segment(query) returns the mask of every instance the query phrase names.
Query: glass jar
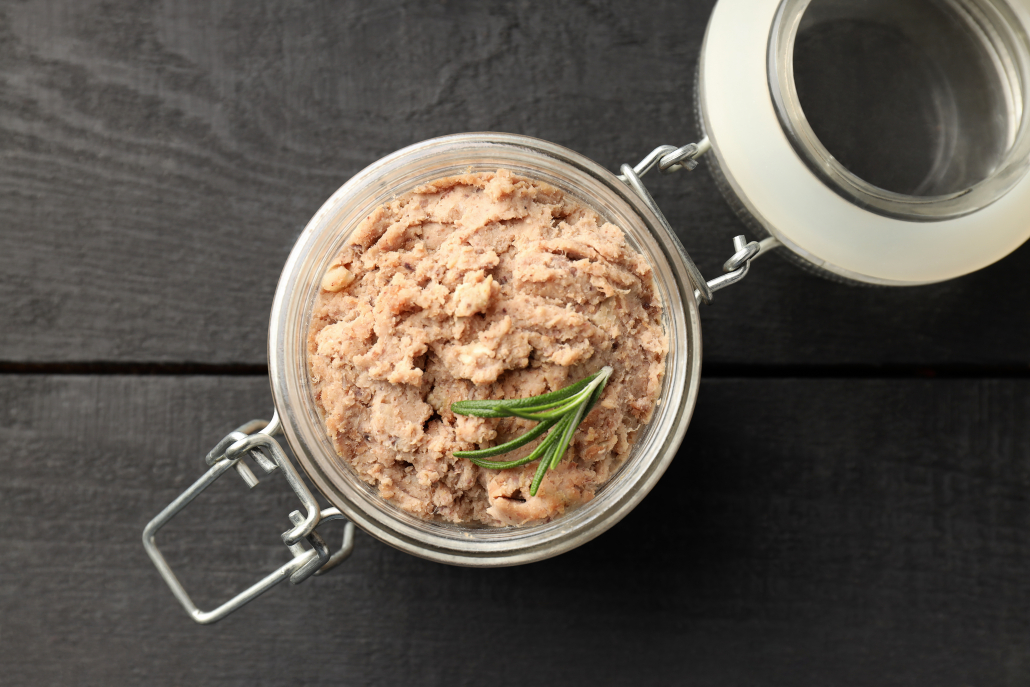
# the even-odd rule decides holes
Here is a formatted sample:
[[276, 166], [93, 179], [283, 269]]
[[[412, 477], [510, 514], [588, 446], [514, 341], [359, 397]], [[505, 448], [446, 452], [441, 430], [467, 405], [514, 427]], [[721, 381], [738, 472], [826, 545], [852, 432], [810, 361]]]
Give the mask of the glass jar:
[[[542, 560], [583, 544], [615, 524], [640, 502], [666, 470], [681, 443], [694, 408], [700, 382], [701, 342], [698, 303], [711, 301], [713, 291], [742, 279], [759, 247], [734, 238], [737, 251], [724, 267], [726, 274], [706, 283], [639, 178], [656, 165], [667, 171], [693, 166], [698, 146], [661, 146], [634, 168], [623, 164], [620, 177], [574, 151], [530, 137], [497, 133], [473, 133], [448, 136], [418, 143], [379, 160], [345, 183], [312, 218], [294, 246], [281, 275], [271, 311], [268, 352], [270, 381], [276, 412], [272, 420], [248, 422], [219, 442], [206, 458], [210, 469], [145, 527], [142, 540], [149, 555], [183, 607], [199, 623], [215, 622], [287, 578], [296, 583], [335, 567], [350, 554], [354, 526], [403, 551], [438, 562], [476, 567], [507, 566]], [[309, 371], [307, 343], [313, 310], [324, 274], [360, 222], [379, 206], [432, 180], [472, 172], [491, 172], [501, 169], [555, 186], [622, 230], [629, 245], [644, 257], [652, 271], [654, 292], [662, 308], [661, 326], [669, 342], [662, 385], [651, 420], [639, 430], [627, 459], [587, 502], [546, 523], [516, 527], [467, 526], [420, 519], [384, 499], [335, 452], [317, 406]], [[294, 526], [281, 537], [295, 558], [215, 610], [198, 610], [156, 545], [156, 532], [202, 491], [233, 467], [251, 487], [259, 481], [243, 458], [248, 456], [265, 472], [281, 471], [306, 510], [289, 513]], [[316, 529], [322, 522], [347, 519], [342, 547], [332, 553]], [[282, 433], [306, 475], [333, 507], [322, 509], [275, 437]]]
[[[584, 156], [556, 145], [528, 137], [494, 133], [477, 133], [448, 136], [418, 143], [379, 160], [346, 183], [317, 212], [298, 239], [283, 270], [272, 307], [268, 351], [270, 379], [276, 408], [288, 441], [308, 477], [333, 505], [367, 533], [404, 551], [439, 562], [471, 566], [495, 566], [527, 563], [556, 555], [588, 541], [619, 521], [648, 493], [670, 463], [682, 439], [694, 407], [699, 381], [701, 345], [698, 307], [686, 265], [689, 258], [676, 237], [627, 184]], [[663, 307], [662, 325], [670, 343], [660, 400], [651, 421], [640, 431], [628, 459], [590, 501], [548, 523], [519, 527], [469, 527], [423, 520], [384, 500], [336, 454], [315, 404], [307, 358], [307, 343], [313, 305], [319, 292], [321, 278], [356, 227], [373, 209], [427, 182], [468, 172], [495, 171], [500, 168], [556, 186], [623, 230], [630, 245], [645, 257], [653, 271], [655, 291]]]

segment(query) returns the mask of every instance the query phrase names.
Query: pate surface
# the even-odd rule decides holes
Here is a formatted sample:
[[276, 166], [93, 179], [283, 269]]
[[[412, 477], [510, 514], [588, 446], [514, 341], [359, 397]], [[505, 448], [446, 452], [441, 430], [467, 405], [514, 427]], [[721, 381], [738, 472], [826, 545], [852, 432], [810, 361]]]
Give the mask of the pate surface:
[[[439, 179], [379, 207], [360, 224], [325, 274], [313, 313], [308, 342], [310, 372], [317, 403], [338, 455], [385, 498], [413, 514], [452, 522], [498, 526], [545, 522], [592, 498], [595, 492], [626, 459], [638, 429], [650, 419], [660, 390], [667, 346], [648, 262], [627, 244], [621, 230], [557, 188], [500, 170]], [[509, 441], [536, 424], [518, 418], [486, 419], [454, 415], [449, 406], [457, 400], [525, 397], [559, 389], [606, 366], [614, 369], [601, 400], [583, 422], [562, 462], [545, 477], [535, 497], [528, 494], [537, 463], [503, 471], [481, 468], [452, 453]], [[527, 455], [536, 441], [500, 459], [508, 460]]]

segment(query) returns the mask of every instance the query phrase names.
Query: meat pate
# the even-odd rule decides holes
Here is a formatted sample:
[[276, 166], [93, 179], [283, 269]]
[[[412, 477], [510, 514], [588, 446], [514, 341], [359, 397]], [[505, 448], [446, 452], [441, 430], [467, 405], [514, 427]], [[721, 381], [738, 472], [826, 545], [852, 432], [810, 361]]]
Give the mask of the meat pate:
[[[361, 222], [325, 274], [313, 313], [308, 345], [311, 383], [329, 435], [339, 456], [386, 499], [417, 516], [470, 525], [522, 525], [548, 521], [589, 500], [626, 459], [639, 429], [650, 419], [659, 395], [668, 345], [648, 263], [626, 243], [624, 232], [555, 187], [500, 170], [438, 179], [381, 206]], [[478, 467], [453, 452], [491, 446], [510, 440], [536, 424], [519, 418], [486, 419], [453, 414], [450, 403], [467, 399], [518, 398], [557, 390], [608, 365], [614, 369], [600, 402], [583, 421], [563, 461], [546, 475], [535, 497], [528, 494], [537, 463], [502, 471]], [[499, 459], [524, 457], [539, 443], [535, 441]]]

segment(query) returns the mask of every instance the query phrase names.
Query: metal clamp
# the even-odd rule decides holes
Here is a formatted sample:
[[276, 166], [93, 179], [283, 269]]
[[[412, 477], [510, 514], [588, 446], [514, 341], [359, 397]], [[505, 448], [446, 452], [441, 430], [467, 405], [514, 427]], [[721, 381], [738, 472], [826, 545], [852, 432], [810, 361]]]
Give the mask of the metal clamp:
[[[634, 167], [624, 164], [620, 168], [621, 173], [618, 178], [630, 186], [657, 217], [669, 234], [675, 237], [672, 227], [642, 182], [641, 177], [657, 165], [661, 173], [669, 173], [685, 169], [692, 170], [698, 165], [697, 158], [712, 148], [706, 136], [699, 142], [679, 147], [664, 145], [657, 147]], [[695, 288], [695, 296], [701, 303], [710, 304], [714, 297], [714, 292], [739, 281], [747, 275], [752, 260], [765, 251], [780, 245], [775, 239], [767, 239], [761, 242], [748, 241], [741, 235], [733, 238], [735, 252], [723, 266], [724, 275], [706, 281], [687, 251], [681, 246], [689, 277]]]
[[[155, 517], [145, 528], [143, 534], [144, 547], [163, 578], [189, 615], [198, 623], [207, 624], [219, 620], [288, 578], [295, 585], [314, 575], [323, 574], [345, 560], [353, 550], [353, 523], [346, 522], [341, 548], [333, 554], [315, 528], [321, 523], [346, 518], [337, 508], [319, 509], [315, 498], [273, 436], [282, 430], [276, 414], [270, 423], [259, 420], [246, 423], [220, 441], [205, 459], [210, 469]], [[223, 474], [234, 467], [248, 486], [252, 488], [260, 482], [241, 459], [247, 454], [268, 474], [279, 468], [304, 507], [305, 513], [295, 510], [288, 516], [295, 527], [283, 533], [282, 539], [295, 558], [212, 611], [202, 611], [194, 604], [155, 543], [156, 533], [180, 511]]]

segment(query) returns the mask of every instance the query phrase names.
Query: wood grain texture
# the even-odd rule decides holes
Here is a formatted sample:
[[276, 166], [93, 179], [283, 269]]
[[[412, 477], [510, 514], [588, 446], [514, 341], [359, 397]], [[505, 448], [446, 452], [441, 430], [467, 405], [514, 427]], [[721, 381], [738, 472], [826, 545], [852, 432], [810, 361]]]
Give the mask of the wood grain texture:
[[[565, 0], [547, 4], [470, 2], [362, 2], [61, 0], [6, 3], [0, 7], [0, 354], [0, 361], [134, 361], [262, 364], [265, 357], [267, 317], [278, 274], [296, 235], [327, 196], [359, 169], [397, 148], [432, 136], [471, 130], [500, 130], [536, 136], [571, 147], [612, 168], [637, 160], [659, 143], [684, 143], [695, 138], [691, 92], [696, 61], [712, 0], [619, 3]], [[855, 289], [824, 282], [774, 258], [757, 262], [746, 283], [719, 294], [717, 305], [704, 313], [707, 364], [961, 364], [1025, 366], [1030, 362], [1030, 319], [1011, 317], [1012, 304], [1030, 301], [1030, 249], [1025, 248], [995, 266], [947, 284], [913, 289]], [[740, 226], [703, 171], [648, 182], [705, 274], [716, 275]]]
[[[412, 558], [361, 535], [353, 559], [329, 576], [278, 590], [213, 627], [199, 627], [186, 617], [148, 561], [139, 540], [143, 524], [201, 472], [201, 455], [237, 422], [267, 414], [268, 394], [264, 378], [4, 376], [0, 395], [0, 683], [16, 685], [323, 685], [523, 685], [528, 680], [557, 684], [824, 685], [1025, 685], [1030, 678], [1030, 542], [1025, 535], [1030, 525], [1030, 382], [1023, 380], [712, 380], [703, 382], [698, 410], [679, 456], [652, 494], [615, 529], [571, 553], [535, 565], [495, 570], [456, 569]], [[163, 532], [159, 541], [201, 602], [211, 605], [288, 556], [278, 539], [293, 497], [275, 480], [249, 494], [231, 473]]]

